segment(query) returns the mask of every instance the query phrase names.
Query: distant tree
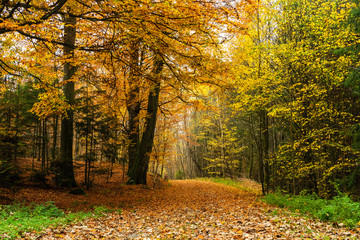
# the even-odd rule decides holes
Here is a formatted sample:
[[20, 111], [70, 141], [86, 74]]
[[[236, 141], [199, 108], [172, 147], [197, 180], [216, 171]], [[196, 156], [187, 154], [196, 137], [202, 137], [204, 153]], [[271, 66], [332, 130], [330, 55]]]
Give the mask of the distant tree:
[[[95, 103], [96, 99], [95, 96], [96, 92], [90, 92], [89, 87], [90, 86], [86, 86], [76, 92], [82, 96], [76, 99], [77, 103], [76, 120], [75, 128], [77, 133], [77, 138], [78, 144], [82, 145], [82, 148], [85, 148], [84, 153], [77, 157], [83, 160], [85, 165], [84, 172], [84, 182], [88, 189], [91, 185], [91, 181], [90, 177], [91, 173], [92, 165], [97, 159], [96, 154], [96, 150], [98, 143], [101, 139], [98, 137], [100, 130], [101, 126], [100, 117], [101, 116], [99, 104]], [[109, 128], [107, 131], [111, 131]], [[79, 153], [81, 151], [78, 149]]]
[[4, 185], [8, 185], [15, 184], [20, 171], [16, 168], [19, 162], [17, 157], [28, 157], [32, 154], [30, 146], [34, 140], [34, 136], [31, 134], [36, 125], [39, 121], [37, 117], [29, 111], [37, 98], [38, 92], [31, 87], [31, 83], [22, 84], [17, 82], [17, 80], [10, 76], [7, 76], [5, 80], [6, 88], [7, 89], [0, 94], [0, 172], [1, 183]]

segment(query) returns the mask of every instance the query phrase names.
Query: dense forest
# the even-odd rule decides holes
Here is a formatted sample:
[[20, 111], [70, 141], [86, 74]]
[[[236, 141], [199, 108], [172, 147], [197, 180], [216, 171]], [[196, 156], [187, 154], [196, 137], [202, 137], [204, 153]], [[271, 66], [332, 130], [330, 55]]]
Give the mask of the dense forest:
[[[95, 0], [19, 1], [5, 0], [0, 3], [0, 28], [2, 52], [0, 58], [0, 185], [9, 186], [23, 182], [18, 166], [24, 161], [31, 159], [32, 165], [27, 170], [32, 180], [40, 182], [53, 181], [57, 186], [72, 187], [80, 185], [91, 187], [93, 176], [99, 172], [98, 163], [108, 163], [106, 170], [111, 174], [111, 164], [119, 164], [127, 168], [128, 184], [145, 184], [148, 171], [167, 178], [187, 178], [215, 176], [233, 178], [245, 177], [261, 182], [263, 194], [279, 189], [293, 194], [315, 193], [324, 198], [335, 196], [339, 191], [351, 194], [355, 199], [360, 196], [360, 168], [359, 164], [360, 132], [359, 120], [360, 108], [360, 71], [359, 66], [360, 2], [356, 0], [276, 0], [272, 1], [232, 0], [199, 1], [145, 0], [107, 1]], [[75, 182], [74, 163], [85, 167], [83, 182]]]

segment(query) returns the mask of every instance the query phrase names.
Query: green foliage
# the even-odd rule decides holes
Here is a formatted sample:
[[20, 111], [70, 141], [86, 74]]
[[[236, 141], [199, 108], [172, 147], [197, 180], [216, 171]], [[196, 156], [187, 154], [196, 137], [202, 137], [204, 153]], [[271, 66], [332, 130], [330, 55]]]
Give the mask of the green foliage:
[[10, 187], [17, 184], [21, 181], [20, 172], [19, 170], [16, 170], [16, 168], [14, 165], [7, 161], [0, 161], [0, 186], [6, 187]]
[[348, 196], [342, 194], [330, 200], [320, 199], [316, 194], [295, 196], [289, 195], [285, 195], [279, 192], [267, 195], [262, 199], [266, 202], [270, 204], [276, 205], [283, 208], [284, 207], [288, 208], [292, 211], [297, 212], [315, 217], [323, 221], [328, 221], [333, 222], [342, 223], [351, 228], [359, 225], [360, 219], [360, 203], [352, 201]]
[[15, 79], [9, 78], [6, 82], [7, 87], [6, 91], [0, 93], [0, 159], [9, 161], [15, 158], [15, 156], [22, 155], [27, 155], [31, 149], [27, 146], [32, 139], [31, 132], [31, 125], [35, 123], [37, 119], [34, 114], [30, 113], [29, 111], [36, 100], [38, 92], [31, 87], [31, 82], [23, 84], [21, 83], [17, 83]]
[[235, 98], [234, 92], [229, 90], [221, 94], [215, 94], [211, 91], [205, 91], [204, 96], [202, 100], [204, 105], [210, 108], [210, 106], [214, 109], [210, 111], [208, 108], [200, 109], [193, 113], [190, 124], [192, 126], [190, 130], [193, 140], [198, 144], [190, 146], [191, 151], [195, 153], [196, 151], [196, 158], [201, 159], [198, 163], [198, 167], [206, 176], [219, 177], [234, 177], [241, 166], [241, 155], [244, 151], [242, 140], [238, 139], [242, 136], [238, 120], [231, 105]]
[[20, 204], [2, 206], [0, 213], [0, 231], [4, 234], [0, 237], [7, 238], [11, 238], [20, 237], [23, 232], [28, 231], [40, 231], [44, 227], [53, 224], [59, 223], [65, 216], [64, 212], [55, 207], [52, 202], [40, 205], [28, 206], [24, 206]]
[[21, 172], [16, 161], [13, 161], [19, 156], [27, 156], [31, 154], [31, 142], [34, 141], [34, 137], [30, 134], [33, 132], [32, 125], [38, 121], [35, 115], [29, 112], [38, 95], [38, 91], [34, 90], [31, 82], [23, 83], [19, 83], [12, 77], [8, 76], [3, 79], [6, 86], [6, 90], [0, 92], [0, 185], [7, 187], [20, 183], [20, 174]]
[[184, 179], [185, 178], [184, 173], [183, 171], [179, 170], [178, 170], [175, 175], [175, 179]]
[[341, 183], [344, 185], [347, 190], [355, 194], [355, 198], [358, 199], [359, 199], [360, 195], [360, 191], [359, 187], [360, 183], [360, 167], [357, 167], [354, 171], [349, 174], [349, 176]]
[[121, 214], [122, 210], [120, 209], [111, 209], [105, 206], [98, 206], [94, 208], [94, 214], [97, 216], [101, 217], [105, 215], [107, 213], [115, 213], [113, 212], [120, 214]]
[[237, 188], [241, 188], [242, 190], [241, 183], [237, 182], [227, 178], [202, 178], [205, 180], [209, 180], [213, 182], [218, 183], [229, 186], [235, 187]]
[[[358, 25], [359, 7], [352, 1], [328, 0], [310, 1], [287, 1], [262, 1], [254, 19], [254, 23], [249, 30], [249, 36], [241, 36], [233, 55], [233, 69], [236, 83], [234, 87], [237, 94], [237, 103], [233, 103], [234, 111], [240, 116], [237, 124], [246, 129], [237, 142], [241, 142], [244, 150], [239, 159], [250, 162], [249, 177], [255, 177], [251, 170], [258, 172], [259, 180], [263, 177], [267, 189], [280, 187], [288, 192], [297, 194], [304, 189], [316, 193], [325, 198], [331, 198], [336, 192], [333, 183], [337, 180], [344, 180], [358, 166], [359, 152], [359, 98], [354, 93], [359, 85], [358, 62]], [[254, 159], [259, 163], [253, 168]], [[352, 84], [347, 83], [351, 77]], [[247, 166], [242, 164], [243, 170]]]
[[59, 209], [51, 202], [46, 202], [48, 203], [26, 206], [21, 204], [7, 205], [0, 205], [0, 239], [13, 239], [21, 237], [24, 232], [33, 231], [41, 231], [47, 227], [53, 227], [80, 221], [93, 216], [94, 218], [101, 217], [108, 213], [115, 211], [120, 214], [122, 210], [115, 210], [109, 209], [103, 206], [95, 207], [93, 212], [80, 212], [67, 214], [63, 211]]

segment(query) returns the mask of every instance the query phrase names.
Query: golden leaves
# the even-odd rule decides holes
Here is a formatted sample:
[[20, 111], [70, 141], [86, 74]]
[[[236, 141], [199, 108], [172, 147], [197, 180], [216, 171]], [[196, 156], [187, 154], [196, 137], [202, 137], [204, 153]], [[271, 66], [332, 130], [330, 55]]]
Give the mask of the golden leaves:
[[47, 92], [39, 94], [39, 101], [35, 103], [31, 110], [30, 111], [38, 116], [42, 119], [52, 115], [59, 115], [63, 117], [67, 117], [66, 112], [71, 109], [71, 107], [66, 101], [64, 97], [60, 95], [57, 91], [53, 91], [51, 92]]

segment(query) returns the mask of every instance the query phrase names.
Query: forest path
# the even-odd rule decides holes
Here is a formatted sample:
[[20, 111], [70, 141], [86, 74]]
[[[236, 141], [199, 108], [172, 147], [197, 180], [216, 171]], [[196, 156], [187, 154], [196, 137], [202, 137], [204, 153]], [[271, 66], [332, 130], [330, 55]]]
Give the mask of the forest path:
[[281, 213], [282, 211], [257, 201], [257, 195], [239, 189], [211, 182], [191, 180], [172, 181], [170, 185], [159, 191], [146, 195], [146, 191], [152, 192], [152, 190], [145, 190], [143, 195], [134, 206], [126, 206], [121, 214], [111, 213], [104, 217], [96, 220], [92, 219], [62, 228], [48, 229], [40, 235], [33, 233], [29, 234], [28, 238], [47, 239], [301, 239], [305, 238], [316, 239], [360, 239], [359, 235], [347, 229], [333, 227], [329, 224]]

